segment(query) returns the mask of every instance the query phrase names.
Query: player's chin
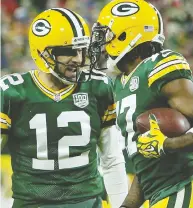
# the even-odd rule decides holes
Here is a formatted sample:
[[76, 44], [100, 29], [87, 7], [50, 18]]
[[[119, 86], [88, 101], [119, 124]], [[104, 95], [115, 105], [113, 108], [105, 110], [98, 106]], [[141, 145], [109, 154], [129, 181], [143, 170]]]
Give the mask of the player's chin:
[[75, 82], [77, 78], [77, 76], [76, 72], [69, 72], [67, 73], [66, 71], [65, 76], [66, 78], [71, 81]]
[[77, 69], [70, 68], [66, 68], [68, 69], [60, 70], [60, 71], [64, 76], [65, 77], [69, 80], [76, 81], [77, 75]]

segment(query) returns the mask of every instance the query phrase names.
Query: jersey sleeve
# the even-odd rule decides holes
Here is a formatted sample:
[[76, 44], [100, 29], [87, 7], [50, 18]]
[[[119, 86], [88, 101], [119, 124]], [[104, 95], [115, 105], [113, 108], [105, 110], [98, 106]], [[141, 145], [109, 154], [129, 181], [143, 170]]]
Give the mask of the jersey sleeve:
[[110, 126], [115, 125], [116, 113], [116, 106], [113, 93], [113, 85], [112, 80], [107, 77], [108, 83], [104, 83], [101, 85], [101, 89], [99, 90], [102, 94], [102, 97], [100, 99], [102, 100], [101, 107], [103, 106], [103, 109], [101, 117], [102, 123], [102, 128]]
[[16, 106], [14, 104], [16, 100], [20, 99], [20, 94], [18, 90], [20, 88], [18, 88], [24, 81], [22, 74], [16, 73], [13, 74], [9, 74], [4, 76], [0, 79], [1, 100], [1, 106], [0, 115], [1, 133], [4, 134], [8, 134], [9, 131], [11, 127], [11, 122], [12, 118], [11, 117], [11, 113], [12, 107]]
[[153, 69], [154, 70], [151, 70], [148, 76], [148, 83], [149, 87], [155, 91], [160, 92], [162, 87], [169, 82], [173, 80], [178, 79], [184, 78], [186, 79], [193, 80], [192, 77], [192, 73], [190, 69], [190, 67], [185, 58], [181, 55], [177, 53], [171, 52], [166, 57], [162, 57], [156, 64]]
[[11, 127], [11, 121], [10, 112], [9, 103], [10, 103], [8, 99], [8, 97], [5, 92], [6, 91], [1, 90], [1, 103], [0, 120], [1, 134], [5, 134], [8, 135], [9, 130]]

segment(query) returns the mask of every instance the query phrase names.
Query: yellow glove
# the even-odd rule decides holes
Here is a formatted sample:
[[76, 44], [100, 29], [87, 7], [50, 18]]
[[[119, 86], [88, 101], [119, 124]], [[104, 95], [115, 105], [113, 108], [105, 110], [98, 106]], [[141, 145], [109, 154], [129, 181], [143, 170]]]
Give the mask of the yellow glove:
[[138, 137], [137, 144], [138, 152], [142, 154], [144, 157], [149, 158], [159, 158], [161, 155], [165, 154], [163, 147], [164, 142], [167, 137], [162, 133], [160, 129], [156, 118], [154, 114], [150, 114], [149, 117], [150, 127], [150, 131], [147, 132], [143, 134]]

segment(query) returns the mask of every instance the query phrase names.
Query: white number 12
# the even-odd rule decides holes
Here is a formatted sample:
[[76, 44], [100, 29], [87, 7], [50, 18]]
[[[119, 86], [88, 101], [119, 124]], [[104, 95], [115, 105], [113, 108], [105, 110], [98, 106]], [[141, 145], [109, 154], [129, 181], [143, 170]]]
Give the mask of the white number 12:
[[[68, 122], [80, 122], [82, 135], [68, 136], [64, 136], [59, 140], [58, 145], [58, 159], [59, 169], [64, 169], [78, 167], [85, 165], [89, 163], [89, 159], [88, 157], [89, 151], [83, 153], [79, 156], [69, 157], [69, 146], [86, 146], [90, 141], [91, 128], [90, 125], [90, 117], [83, 111], [71, 111], [67, 112], [63, 112], [58, 116], [57, 121], [57, 127], [68, 127]], [[54, 170], [54, 160], [49, 160], [48, 157], [47, 131], [46, 114], [45, 113], [41, 114], [37, 114], [31, 119], [29, 123], [30, 125], [30, 129], [36, 129], [37, 151], [37, 158], [32, 158], [32, 169], [49, 170]]]

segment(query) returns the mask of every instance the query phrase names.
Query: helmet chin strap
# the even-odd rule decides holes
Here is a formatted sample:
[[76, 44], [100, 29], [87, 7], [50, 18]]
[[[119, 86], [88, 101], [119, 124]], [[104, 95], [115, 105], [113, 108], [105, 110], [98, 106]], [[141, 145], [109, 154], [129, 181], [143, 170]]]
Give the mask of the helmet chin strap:
[[142, 36], [140, 33], [129, 43], [129, 44], [122, 52], [115, 60], [111, 59], [111, 57], [108, 58], [107, 63], [107, 67], [111, 69], [112, 68], [114, 68], [119, 61], [130, 51], [131, 51], [131, 50], [133, 47]]

